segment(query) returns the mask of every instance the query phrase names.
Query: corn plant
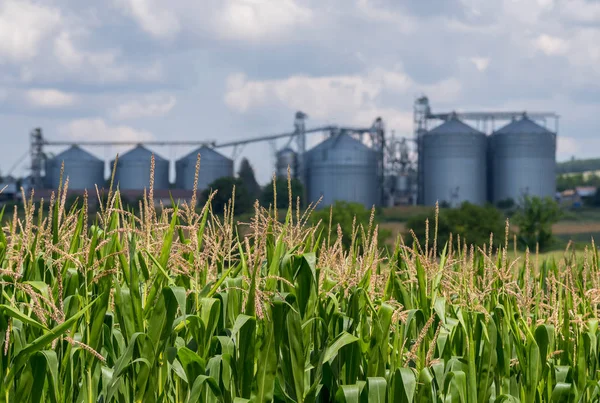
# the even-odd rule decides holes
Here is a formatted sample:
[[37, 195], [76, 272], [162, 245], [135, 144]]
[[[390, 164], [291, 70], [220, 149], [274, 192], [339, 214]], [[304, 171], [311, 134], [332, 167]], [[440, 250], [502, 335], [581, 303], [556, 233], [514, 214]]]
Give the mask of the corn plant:
[[[405, 243], [401, 238], [389, 253], [377, 244], [378, 226], [356, 227], [346, 235], [331, 222], [307, 225], [313, 206], [303, 213], [290, 207], [285, 217], [277, 217], [277, 208], [264, 209], [256, 205], [254, 218], [248, 223], [236, 223], [234, 196], [224, 212], [212, 212], [210, 201], [198, 207], [195, 198], [181, 206], [155, 207], [151, 185], [136, 215], [122, 206], [118, 189], [109, 193], [97, 214], [90, 214], [88, 196], [66, 211], [67, 180], [48, 201], [34, 205], [33, 197], [24, 204], [22, 218], [15, 209], [0, 234], [0, 376], [0, 400], [7, 402], [307, 402], [584, 402], [600, 400], [599, 335], [600, 271], [594, 243], [580, 262], [567, 253], [562, 261], [539, 262], [535, 254], [521, 260], [509, 258], [507, 240], [477, 248], [452, 240], [439, 248], [433, 230], [431, 244]], [[350, 248], [344, 247], [343, 237], [350, 239]]]

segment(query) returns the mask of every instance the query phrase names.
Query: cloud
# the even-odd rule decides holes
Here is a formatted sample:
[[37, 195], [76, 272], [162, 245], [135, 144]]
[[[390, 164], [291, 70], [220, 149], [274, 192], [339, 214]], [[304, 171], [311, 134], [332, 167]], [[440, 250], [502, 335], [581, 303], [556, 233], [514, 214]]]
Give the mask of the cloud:
[[171, 95], [151, 95], [153, 96], [148, 96], [141, 100], [135, 100], [124, 103], [120, 105], [110, 112], [111, 117], [116, 120], [120, 120], [135, 119], [147, 117], [161, 117], [167, 115], [176, 105], [177, 101], [175, 96]]
[[[121, 62], [125, 57], [119, 49], [85, 50], [76, 45], [75, 40], [70, 32], [64, 30], [53, 40], [53, 54], [61, 67], [48, 73], [58, 73], [56, 70], [76, 73], [77, 78], [88, 81], [92, 79], [97, 82], [152, 81], [158, 81], [163, 75], [161, 62], [154, 62], [149, 65], [139, 66]], [[36, 71], [38, 76], [45, 76], [44, 71]]]
[[394, 24], [395, 29], [402, 33], [409, 33], [413, 32], [417, 29], [418, 25], [417, 19], [404, 10], [402, 9], [390, 9], [390, 7], [383, 7], [376, 5], [373, 0], [356, 0], [356, 8], [358, 12], [362, 17], [372, 21]]
[[148, 131], [135, 129], [129, 126], [119, 125], [115, 126], [108, 124], [103, 118], [86, 118], [73, 120], [59, 127], [58, 131], [62, 136], [74, 141], [82, 140], [92, 141], [96, 140], [101, 141], [130, 141], [134, 142], [149, 141], [154, 139], [154, 135]]
[[545, 34], [541, 34], [536, 38], [534, 42], [534, 46], [548, 56], [563, 55], [567, 53], [569, 49], [569, 42], [561, 38]]
[[557, 136], [557, 159], [562, 160], [567, 159], [576, 154], [579, 150], [579, 146], [577, 140], [571, 137]]
[[179, 32], [181, 28], [178, 16], [170, 10], [170, 7], [164, 7], [165, 3], [160, 0], [115, 0], [118, 5], [137, 22], [144, 31], [157, 38], [172, 38]]
[[30, 105], [47, 108], [59, 108], [72, 105], [76, 99], [74, 95], [54, 89], [32, 89], [27, 91], [26, 97]]
[[255, 42], [260, 40], [268, 42], [279, 41], [283, 39], [280, 35], [294, 33], [294, 29], [308, 24], [314, 18], [311, 8], [302, 6], [295, 0], [204, 0], [200, 2], [193, 0], [181, 0], [167, 4], [160, 0], [113, 0], [121, 11], [136, 22], [141, 29], [153, 38], [161, 40], [173, 40], [185, 34], [191, 34], [203, 37], [208, 33], [212, 38], [236, 41]]
[[457, 79], [451, 78], [436, 83], [423, 85], [415, 82], [401, 70], [387, 70], [378, 68], [361, 75], [325, 76], [321, 77], [295, 76], [279, 80], [250, 81], [242, 74], [235, 74], [229, 77], [225, 101], [226, 105], [237, 112], [246, 113], [256, 109], [276, 105], [283, 106], [291, 110], [302, 110], [312, 117], [319, 119], [350, 119], [364, 113], [372, 116], [379, 110], [389, 110], [380, 99], [386, 94], [411, 98], [420, 92], [424, 92], [433, 96], [440, 102], [448, 102], [457, 98], [461, 91], [461, 86]]
[[596, 24], [600, 23], [600, 2], [587, 0], [570, 0], [569, 2], [559, 3], [560, 11], [561, 15], [568, 21], [578, 24]]
[[478, 70], [482, 72], [486, 70], [488, 67], [490, 62], [490, 58], [480, 57], [471, 57], [470, 60], [477, 69]]
[[300, 6], [293, 0], [225, 0], [223, 8], [219, 11], [216, 20], [215, 29], [222, 38], [241, 40], [276, 40], [278, 35], [285, 32], [292, 32], [294, 28], [304, 25], [310, 22], [312, 18], [312, 13], [310, 9]]
[[2, 57], [14, 62], [21, 62], [32, 59], [38, 54], [41, 44], [46, 38], [50, 34], [55, 31], [61, 22], [61, 14], [59, 10], [47, 7], [25, 0], [3, 0], [0, 4], [0, 65], [2, 65]]

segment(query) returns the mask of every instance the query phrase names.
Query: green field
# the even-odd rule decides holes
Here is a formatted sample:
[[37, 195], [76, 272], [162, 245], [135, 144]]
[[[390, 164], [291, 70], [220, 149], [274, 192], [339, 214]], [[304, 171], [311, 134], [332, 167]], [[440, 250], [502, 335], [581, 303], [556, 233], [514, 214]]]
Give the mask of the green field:
[[258, 207], [241, 239], [231, 204], [223, 216], [213, 214], [209, 206], [184, 205], [173, 209], [154, 210], [151, 191], [137, 215], [122, 209], [118, 192], [113, 193], [97, 215], [80, 206], [65, 210], [64, 190], [44, 206], [25, 205], [21, 218], [9, 219], [0, 234], [0, 340], [3, 351], [0, 361], [0, 400], [8, 402], [331, 402], [470, 402], [598, 401], [600, 397], [599, 336], [600, 270], [596, 251], [572, 258], [513, 254], [496, 244], [477, 249], [459, 245], [437, 246], [433, 235], [429, 243], [411, 249], [399, 244], [387, 255], [377, 243], [376, 225], [354, 229], [350, 249], [343, 248], [341, 240], [332, 243], [326, 226], [307, 226], [308, 214], [292, 210], [278, 216]]

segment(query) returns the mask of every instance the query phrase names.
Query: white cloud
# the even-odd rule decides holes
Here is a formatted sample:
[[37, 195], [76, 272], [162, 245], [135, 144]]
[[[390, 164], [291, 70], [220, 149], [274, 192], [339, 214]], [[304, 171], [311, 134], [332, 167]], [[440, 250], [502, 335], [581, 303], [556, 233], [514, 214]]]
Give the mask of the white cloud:
[[292, 32], [294, 28], [305, 24], [311, 21], [312, 13], [310, 9], [300, 6], [293, 0], [227, 0], [215, 19], [214, 29], [223, 37], [228, 39], [251, 40], [266, 40], [277, 39], [277, 35], [287, 32]]
[[171, 11], [169, 7], [164, 7], [166, 3], [161, 0], [116, 0], [116, 3], [122, 7], [140, 26], [146, 32], [157, 38], [171, 38], [177, 34], [181, 28], [179, 20], [177, 15]]
[[482, 57], [471, 57], [470, 60], [476, 68], [478, 70], [481, 72], [485, 71], [488, 67], [490, 63], [490, 58]]
[[578, 23], [600, 23], [600, 2], [585, 0], [570, 0], [570, 1], [558, 4], [561, 6], [560, 11], [561, 15], [565, 17], [568, 20]]
[[545, 34], [540, 34], [534, 41], [534, 46], [545, 54], [549, 56], [560, 55], [564, 55], [569, 49], [569, 42], [561, 38]]
[[58, 131], [62, 136], [75, 141], [79, 140], [124, 141], [131, 141], [133, 142], [154, 140], [153, 134], [144, 130], [138, 130], [129, 126], [120, 125], [114, 126], [107, 124], [106, 121], [100, 118], [87, 118], [74, 120], [60, 127]]
[[571, 137], [557, 136], [557, 159], [562, 160], [567, 159], [574, 155], [576, 155], [579, 150], [579, 145], [577, 140]]
[[[459, 96], [462, 88], [458, 80], [453, 78], [447, 79], [434, 84], [422, 85], [415, 82], [401, 70], [390, 71], [382, 69], [374, 69], [364, 75], [349, 75], [316, 77], [302, 76], [294, 76], [280, 80], [253, 81], [240, 74], [231, 75], [228, 80], [228, 89], [225, 96], [225, 103], [232, 109], [242, 113], [248, 113], [254, 110], [274, 106], [282, 106], [292, 110], [302, 110], [314, 119], [343, 121], [361, 125], [370, 124], [375, 117], [380, 115], [399, 130], [407, 131], [410, 120], [407, 114], [413, 96], [423, 91], [440, 102], [450, 102]], [[384, 93], [407, 97], [406, 109], [398, 109], [384, 105], [380, 99]], [[387, 112], [391, 116], [384, 116]]]
[[356, 7], [359, 15], [373, 21], [379, 22], [390, 23], [394, 25], [395, 29], [402, 33], [412, 33], [417, 29], [418, 23], [416, 19], [409, 14], [404, 12], [394, 11], [384, 8], [378, 7], [373, 4], [372, 0], [356, 0]]
[[30, 74], [45, 77], [52, 74], [62, 76], [65, 70], [71, 74], [71, 78], [75, 77], [84, 81], [105, 82], [144, 81], [159, 81], [163, 76], [162, 63], [156, 62], [147, 66], [135, 66], [121, 61], [123, 55], [121, 51], [117, 49], [90, 50], [84, 49], [77, 45], [74, 36], [68, 31], [63, 31], [53, 40], [53, 53], [60, 67], [59, 69], [35, 69]]
[[300, 5], [297, 0], [180, 0], [176, 2], [166, 3], [161, 0], [113, 0], [122, 11], [139, 25], [141, 29], [153, 37], [160, 39], [172, 39], [182, 32], [194, 33], [203, 36], [208, 32], [213, 36], [227, 40], [246, 41], [268, 41], [281, 40], [283, 34], [294, 33], [294, 29], [305, 25], [312, 20], [313, 14], [311, 9]]
[[169, 95], [150, 95], [141, 100], [135, 100], [124, 103], [118, 106], [109, 113], [113, 119], [120, 120], [134, 119], [148, 117], [161, 117], [167, 115], [176, 105], [177, 101], [175, 96]]
[[82, 64], [85, 57], [83, 53], [77, 49], [73, 43], [71, 36], [67, 31], [63, 31], [54, 39], [54, 53], [60, 63], [65, 67], [72, 69], [78, 69]]
[[59, 108], [72, 105], [76, 99], [74, 95], [54, 89], [32, 89], [27, 91], [26, 97], [30, 105], [47, 108]]
[[2, 59], [5, 58], [14, 62], [22, 62], [34, 58], [38, 53], [42, 42], [58, 27], [61, 22], [61, 15], [58, 10], [25, 0], [4, 0], [0, 2], [0, 66], [2, 63]]

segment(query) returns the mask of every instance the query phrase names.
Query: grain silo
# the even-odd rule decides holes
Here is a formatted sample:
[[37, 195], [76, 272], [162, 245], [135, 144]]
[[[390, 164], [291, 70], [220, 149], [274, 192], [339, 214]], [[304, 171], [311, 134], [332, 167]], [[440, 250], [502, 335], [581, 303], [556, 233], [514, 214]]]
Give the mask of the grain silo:
[[288, 174], [288, 166], [290, 170], [290, 175], [292, 178], [296, 178], [297, 162], [297, 156], [295, 152], [291, 148], [287, 147], [277, 152], [276, 157], [276, 173], [278, 177], [287, 178]]
[[198, 190], [205, 190], [215, 180], [222, 177], [233, 177], [234, 173], [233, 160], [229, 159], [213, 149], [205, 146], [203, 146], [176, 161], [176, 187], [179, 189], [193, 190], [195, 177], [197, 157], [200, 153], [200, 166], [198, 178]]
[[556, 188], [556, 134], [550, 131], [531, 120], [524, 114], [521, 119], [513, 121], [493, 133], [490, 139], [490, 162], [493, 175], [492, 198], [494, 203], [510, 200], [518, 203], [524, 195], [543, 197], [554, 196]]
[[344, 201], [361, 203], [368, 208], [380, 204], [380, 194], [378, 172], [378, 153], [347, 134], [342, 134], [330, 138], [321, 143], [308, 152], [306, 156], [307, 166], [307, 186], [309, 202], [315, 202], [323, 195], [323, 199], [319, 207], [330, 205], [337, 201]]
[[487, 139], [484, 133], [478, 131], [459, 120], [455, 115], [448, 120], [422, 136], [422, 171], [423, 201], [425, 205], [434, 205], [438, 201], [441, 205], [444, 201], [452, 206], [456, 206], [466, 201], [474, 204], [484, 204], [486, 200], [487, 188], [486, 161]]
[[[153, 153], [155, 158], [154, 183], [154, 189], [169, 189], [169, 161], [154, 153], [141, 145], [139, 145], [119, 157], [114, 178], [114, 183], [122, 190], [138, 190], [149, 189], [150, 185], [151, 161]], [[115, 165], [113, 160], [110, 167]]]
[[46, 161], [46, 185], [52, 189], [57, 189], [60, 184], [61, 167], [64, 161], [63, 185], [67, 177], [69, 178], [69, 189], [76, 190], [93, 190], [97, 184], [99, 189], [103, 187], [105, 183], [104, 176], [104, 161], [98, 158], [76, 145], [74, 145], [52, 158]]

